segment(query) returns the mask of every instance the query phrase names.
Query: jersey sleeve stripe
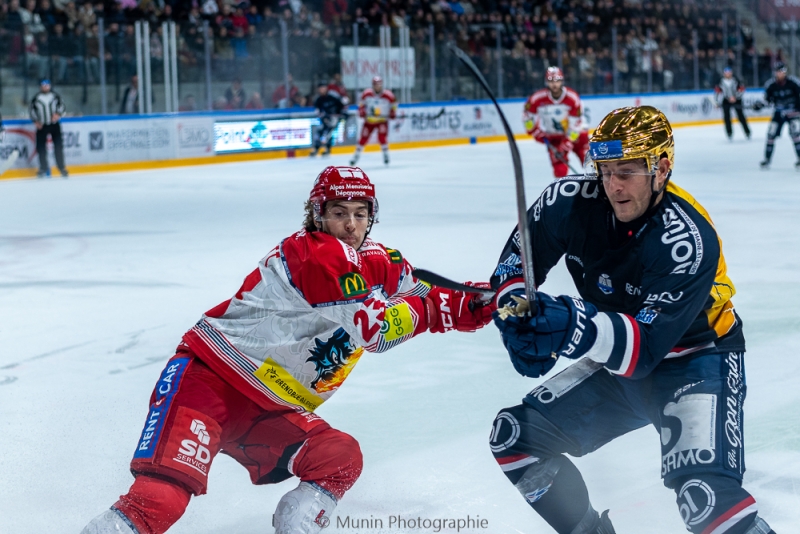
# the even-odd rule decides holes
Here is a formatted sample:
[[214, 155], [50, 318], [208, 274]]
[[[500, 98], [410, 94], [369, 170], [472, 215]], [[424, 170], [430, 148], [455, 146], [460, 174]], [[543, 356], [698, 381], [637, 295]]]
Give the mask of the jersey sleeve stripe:
[[630, 377], [635, 369], [638, 362], [640, 347], [640, 334], [638, 326], [632, 317], [624, 314], [612, 313], [600, 313], [593, 320], [597, 330], [597, 337], [595, 342], [587, 353], [587, 357], [605, 366], [611, 373], [621, 375], [625, 377]]
[[495, 302], [500, 306], [501, 300], [504, 304], [510, 299], [504, 297], [508, 295], [512, 290], [520, 289], [524, 291], [526, 289], [524, 281], [517, 279], [512, 279], [503, 285], [499, 288], [495, 298]]

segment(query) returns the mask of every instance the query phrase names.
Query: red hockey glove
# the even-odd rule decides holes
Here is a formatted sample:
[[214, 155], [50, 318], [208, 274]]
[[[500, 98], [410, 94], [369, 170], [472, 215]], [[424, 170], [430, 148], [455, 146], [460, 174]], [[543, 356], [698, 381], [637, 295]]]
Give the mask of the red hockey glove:
[[536, 127], [533, 131], [532, 134], [533, 138], [538, 142], [543, 143], [545, 142], [546, 136], [545, 132], [540, 129], [541, 128]]
[[393, 106], [390, 111], [389, 118], [392, 119], [396, 119], [396, 110]]
[[[428, 330], [434, 333], [441, 333], [453, 330], [465, 332], [474, 332], [490, 322], [492, 318], [492, 312], [497, 308], [493, 302], [486, 303], [482, 301], [480, 295], [446, 289], [434, 286], [424, 300], [427, 317]], [[474, 287], [489, 288], [489, 283], [478, 283], [466, 282], [466, 284]]]
[[559, 144], [556, 148], [558, 152], [562, 154], [567, 155], [573, 150], [574, 146], [573, 142], [569, 140], [570, 139], [565, 137]]
[[358, 113], [359, 117], [364, 118], [366, 118], [366, 109], [364, 106], [360, 106], [358, 109]]

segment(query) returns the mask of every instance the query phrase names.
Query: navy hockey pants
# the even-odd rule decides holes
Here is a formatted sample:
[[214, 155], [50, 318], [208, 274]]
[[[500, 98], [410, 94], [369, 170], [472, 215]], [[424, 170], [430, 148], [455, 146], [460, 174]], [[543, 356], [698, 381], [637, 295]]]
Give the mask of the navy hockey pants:
[[790, 137], [794, 145], [798, 160], [800, 160], [800, 111], [791, 112], [781, 111], [776, 111], [773, 116], [768, 128], [765, 152], [765, 161], [771, 161], [774, 149], [775, 139], [780, 136], [784, 124], [788, 123]]
[[547, 380], [529, 394], [521, 405], [502, 410], [495, 421], [491, 437], [492, 452], [508, 477], [532, 505], [548, 491], [553, 478], [547, 479], [548, 461], [565, 453], [578, 458], [631, 431], [651, 424], [659, 431], [661, 439], [661, 474], [665, 485], [675, 491], [680, 512], [688, 529], [696, 534], [742, 533], [753, 521], [757, 509], [754, 498], [740, 486], [744, 470], [743, 419], [742, 410], [746, 389], [743, 352], [735, 353], [717, 353], [667, 360], [641, 381], [616, 377], [591, 360], [581, 360]]

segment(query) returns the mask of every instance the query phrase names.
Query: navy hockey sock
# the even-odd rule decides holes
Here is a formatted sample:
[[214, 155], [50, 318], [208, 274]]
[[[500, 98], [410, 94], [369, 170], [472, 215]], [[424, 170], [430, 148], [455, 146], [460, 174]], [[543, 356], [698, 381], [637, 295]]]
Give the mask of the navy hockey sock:
[[[551, 467], [557, 469], [547, 490], [543, 488], [544, 492], [538, 499], [530, 503], [532, 507], [542, 518], [560, 534], [571, 534], [587, 514], [587, 510], [591, 507], [586, 486], [582, 477], [576, 466], [562, 454], [544, 461], [543, 465], [552, 462]], [[525, 495], [530, 502], [531, 498]], [[523, 478], [528, 475], [527, 471]]]

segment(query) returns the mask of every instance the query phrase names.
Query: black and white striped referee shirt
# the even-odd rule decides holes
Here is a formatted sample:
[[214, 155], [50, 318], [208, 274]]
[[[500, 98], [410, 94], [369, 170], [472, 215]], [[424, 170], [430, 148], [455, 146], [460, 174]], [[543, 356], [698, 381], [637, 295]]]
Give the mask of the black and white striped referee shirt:
[[30, 109], [30, 117], [33, 122], [38, 122], [47, 125], [54, 124], [53, 115], [57, 114], [61, 116], [65, 113], [66, 109], [60, 96], [53, 91], [46, 93], [40, 92], [35, 95], [31, 102]]

